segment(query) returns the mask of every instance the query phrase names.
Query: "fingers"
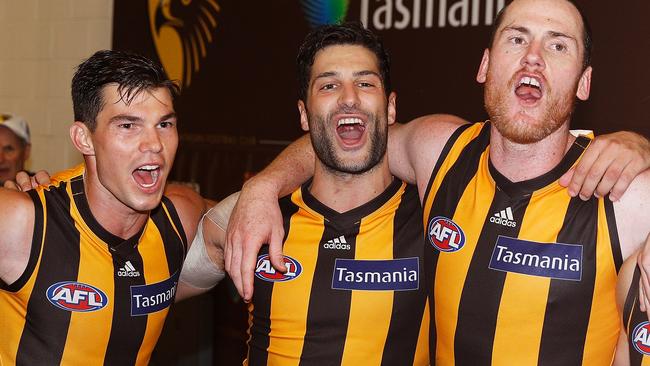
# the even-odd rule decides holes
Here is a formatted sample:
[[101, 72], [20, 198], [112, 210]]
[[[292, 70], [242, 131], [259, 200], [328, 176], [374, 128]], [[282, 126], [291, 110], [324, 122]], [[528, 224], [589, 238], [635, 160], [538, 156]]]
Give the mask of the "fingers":
[[240, 269], [241, 257], [241, 245], [237, 245], [241, 243], [241, 241], [235, 239], [237, 235], [229, 235], [227, 242], [225, 256], [225, 260], [226, 270], [229, 274], [238, 292], [243, 299], [245, 297]]
[[[588, 180], [589, 173], [592, 167], [599, 156], [599, 150], [595, 147], [585, 151], [582, 157], [575, 167], [571, 180], [567, 188], [570, 195], [574, 197], [580, 194], [582, 199], [587, 199], [592, 195], [590, 194], [584, 198], [582, 196], [582, 191], [586, 180]], [[593, 185], [592, 190], [596, 186], [598, 182], [593, 183], [589, 182]], [[596, 140], [591, 145], [596, 145]]]
[[6, 180], [3, 185], [4, 188], [19, 191], [21, 191], [20, 185], [19, 187], [14, 181], [8, 180]]
[[255, 266], [257, 262], [257, 255], [262, 244], [252, 245], [257, 243], [250, 243], [243, 243], [244, 250], [239, 265], [233, 268], [241, 268], [240, 274], [241, 278], [243, 297], [244, 301], [248, 303], [251, 301], [253, 294], [253, 290]]
[[46, 170], [41, 170], [37, 172], [36, 172], [34, 176], [32, 178], [32, 188], [36, 188], [39, 185], [47, 185], [51, 183], [51, 179], [49, 173], [48, 174]]
[[634, 161], [632, 161], [624, 167], [617, 180], [613, 185], [610, 190], [610, 196], [609, 196], [612, 201], [618, 201], [623, 195], [637, 175], [647, 169], [646, 167]]
[[21, 191], [28, 191], [32, 189], [32, 181], [30, 176], [25, 171], [21, 171], [17, 173], [15, 178], [17, 183], [20, 188]]
[[[559, 182], [560, 185], [564, 187], [568, 187], [573, 177], [575, 169], [576, 168], [572, 167], [560, 177]], [[575, 196], [575, 193], [570, 196]]]
[[269, 243], [269, 254], [270, 260], [274, 268], [279, 271], [283, 273], [287, 271], [284, 261], [284, 257], [282, 251], [282, 243], [284, 235], [283, 229], [279, 229], [273, 231], [271, 235], [271, 239]]

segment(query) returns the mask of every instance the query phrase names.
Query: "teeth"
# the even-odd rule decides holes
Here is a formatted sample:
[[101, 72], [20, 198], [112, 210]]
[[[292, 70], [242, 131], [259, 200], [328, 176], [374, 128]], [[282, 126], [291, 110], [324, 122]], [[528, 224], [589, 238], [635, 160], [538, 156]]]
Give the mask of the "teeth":
[[138, 170], [141, 170], [152, 171], [156, 170], [160, 167], [156, 165], [144, 165], [146, 166], [139, 167]]
[[338, 126], [346, 125], [359, 124], [363, 124], [362, 120], [358, 118], [343, 118], [338, 121]]
[[527, 77], [522, 77], [519, 83], [520, 86], [525, 84], [526, 85], [530, 85], [540, 88], [541, 86], [540, 82], [535, 78]]

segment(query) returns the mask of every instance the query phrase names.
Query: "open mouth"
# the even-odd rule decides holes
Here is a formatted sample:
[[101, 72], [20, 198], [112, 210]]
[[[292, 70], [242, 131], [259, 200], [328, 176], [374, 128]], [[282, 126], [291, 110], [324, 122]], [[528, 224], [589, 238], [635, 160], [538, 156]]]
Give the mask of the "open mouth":
[[363, 121], [359, 118], [355, 117], [349, 117], [347, 118], [342, 118], [338, 120], [336, 130], [338, 135], [342, 141], [346, 144], [351, 145], [356, 143], [361, 140], [365, 131], [365, 125]]
[[160, 165], [144, 165], [134, 170], [132, 174], [137, 184], [144, 188], [150, 188], [155, 186], [158, 181], [160, 174]]
[[539, 78], [527, 76], [522, 76], [519, 80], [515, 89], [515, 94], [521, 99], [528, 103], [533, 104], [543, 97], [543, 93], [541, 83]]

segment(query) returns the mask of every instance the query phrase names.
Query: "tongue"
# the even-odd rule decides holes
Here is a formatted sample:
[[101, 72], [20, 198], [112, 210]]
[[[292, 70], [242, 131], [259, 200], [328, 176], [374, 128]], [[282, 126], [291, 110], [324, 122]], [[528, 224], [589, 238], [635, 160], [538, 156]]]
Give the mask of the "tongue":
[[538, 88], [524, 85], [522, 85], [516, 89], [515, 93], [518, 97], [523, 99], [527, 101], [533, 101], [541, 98], [542, 97], [542, 93], [541, 92]]
[[133, 174], [134, 177], [137, 183], [141, 185], [148, 186], [152, 185], [154, 182], [152, 175], [150, 171], [138, 170], [136, 170]]
[[337, 128], [337, 131], [341, 139], [345, 141], [348, 140], [357, 140], [361, 138], [363, 134], [364, 130], [360, 125], [345, 125]]

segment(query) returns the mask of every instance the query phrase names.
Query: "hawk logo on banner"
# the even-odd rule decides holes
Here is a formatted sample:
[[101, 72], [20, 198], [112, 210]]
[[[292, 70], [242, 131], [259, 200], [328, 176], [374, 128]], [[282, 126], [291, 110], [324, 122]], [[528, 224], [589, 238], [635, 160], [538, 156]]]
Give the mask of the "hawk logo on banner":
[[215, 0], [148, 0], [149, 21], [152, 35], [157, 52], [162, 64], [170, 79], [180, 80], [182, 88], [189, 87], [192, 81], [192, 77], [200, 70], [200, 63], [206, 56], [207, 45], [212, 43], [217, 25], [217, 15], [220, 11], [220, 7]]
[[320, 25], [327, 24], [334, 24], [345, 20], [347, 14], [349, 2], [348, 0], [302, 0], [301, 3], [306, 17], [311, 27], [314, 28]]

